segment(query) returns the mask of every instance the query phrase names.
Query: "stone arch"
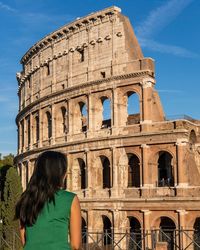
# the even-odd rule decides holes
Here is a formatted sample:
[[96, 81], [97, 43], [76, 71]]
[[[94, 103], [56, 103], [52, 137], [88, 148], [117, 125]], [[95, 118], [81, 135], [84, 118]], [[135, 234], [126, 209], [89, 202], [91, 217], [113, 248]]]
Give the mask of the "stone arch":
[[111, 109], [112, 111], [111, 106], [111, 100], [110, 98], [106, 96], [103, 96], [99, 99], [101, 99], [102, 107], [102, 128], [106, 128], [111, 127], [112, 122], [110, 121], [112, 120], [111, 117], [112, 114]]
[[40, 126], [39, 113], [36, 113], [33, 118], [33, 143], [37, 143], [39, 141], [40, 137]]
[[81, 118], [82, 128], [81, 127], [82, 132], [86, 132], [88, 128], [88, 116], [87, 107], [86, 103], [82, 102], [79, 102], [80, 110], [81, 114]]
[[52, 136], [52, 116], [50, 110], [48, 110], [50, 109], [46, 110], [43, 116], [43, 140], [47, 140], [51, 138]]
[[141, 229], [141, 224], [137, 218], [132, 216], [130, 216], [128, 217], [129, 221], [129, 226], [130, 238], [128, 246], [128, 249], [133, 250], [131, 249], [135, 250], [138, 250], [142, 248], [142, 243], [141, 238], [142, 240]]
[[174, 172], [172, 164], [172, 161], [173, 157], [169, 152], [165, 151], [159, 151], [159, 155], [157, 163], [158, 171], [158, 186], [162, 187], [163, 186], [174, 186]]
[[196, 134], [194, 130], [191, 130], [189, 136], [189, 146], [191, 151], [193, 149], [196, 142], [197, 142], [197, 138]]
[[72, 177], [73, 189], [76, 191], [83, 189], [85, 189], [87, 187], [86, 172], [86, 166], [85, 161], [81, 158], [78, 157], [73, 160], [72, 173]]
[[176, 243], [176, 236], [175, 234], [176, 226], [174, 222], [171, 218], [164, 216], [162, 217], [160, 217], [160, 221], [159, 230], [160, 228], [159, 237], [159, 241], [163, 242], [167, 242], [168, 244], [168, 250], [173, 250]]
[[128, 160], [128, 169], [127, 167], [128, 175], [128, 187], [140, 187], [140, 161], [138, 157], [134, 154], [130, 153], [127, 154]]
[[112, 233], [112, 225], [111, 220], [107, 217], [109, 216], [103, 215], [102, 214], [103, 228], [104, 237], [103, 241], [103, 245], [111, 245], [112, 243], [113, 236]]
[[67, 131], [67, 126], [68, 128], [67, 121], [67, 110], [65, 106], [64, 105], [60, 106], [57, 110], [56, 115], [55, 113], [56, 117], [56, 130], [55, 128], [56, 137], [59, 137], [64, 135]]
[[127, 97], [127, 125], [138, 124], [140, 121], [140, 106], [139, 97], [137, 93], [133, 91], [129, 91], [126, 93]]
[[102, 167], [102, 182], [103, 188], [111, 188], [112, 184], [111, 183], [111, 167], [110, 162], [108, 158], [108, 157], [102, 155], [100, 156]]
[[87, 176], [86, 169], [86, 165], [84, 160], [80, 158], [78, 158], [79, 168], [80, 174], [80, 178], [79, 176], [80, 180], [79, 182], [80, 184], [80, 188], [82, 189], [86, 189], [87, 187], [87, 181], [86, 174]]

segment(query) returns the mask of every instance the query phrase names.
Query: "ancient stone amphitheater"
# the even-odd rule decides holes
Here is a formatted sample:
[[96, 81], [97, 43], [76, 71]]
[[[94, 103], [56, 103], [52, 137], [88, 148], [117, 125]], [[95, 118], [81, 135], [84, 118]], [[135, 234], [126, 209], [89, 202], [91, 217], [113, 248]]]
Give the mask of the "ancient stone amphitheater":
[[[169, 249], [175, 249], [175, 244], [192, 249], [199, 249], [193, 241], [199, 232], [200, 222], [200, 125], [199, 121], [186, 117], [170, 120], [166, 119], [162, 107], [158, 93], [155, 89], [154, 66], [154, 59], [144, 57], [128, 18], [121, 14], [120, 8], [111, 7], [76, 20], [51, 33], [33, 45], [21, 59], [23, 69], [17, 76], [19, 87], [19, 112], [16, 119], [18, 130], [18, 153], [15, 160], [25, 190], [34, 168], [34, 162], [39, 153], [45, 150], [57, 150], [63, 152], [68, 158], [68, 175], [67, 188], [77, 194], [81, 201], [83, 226], [89, 232], [109, 232], [102, 240], [102, 245], [111, 244], [111, 235], [115, 234], [115, 241], [120, 238], [119, 233], [132, 233], [135, 248], [128, 247], [121, 239], [116, 247], [122, 246], [126, 249], [151, 249], [155, 239], [158, 249], [160, 241], [167, 241]], [[163, 237], [159, 234], [156, 239], [157, 229], [163, 231]], [[161, 244], [161, 249], [167, 249], [167, 246]], [[196, 229], [195, 234], [188, 231]], [[181, 230], [188, 233], [180, 234]]]

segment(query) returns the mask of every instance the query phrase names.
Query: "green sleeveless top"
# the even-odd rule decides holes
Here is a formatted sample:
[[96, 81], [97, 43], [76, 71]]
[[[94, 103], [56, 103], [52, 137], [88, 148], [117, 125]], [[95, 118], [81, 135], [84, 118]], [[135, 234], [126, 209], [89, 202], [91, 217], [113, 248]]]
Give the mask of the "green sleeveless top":
[[68, 241], [69, 224], [70, 220], [70, 215], [71, 205], [75, 194], [64, 190], [59, 190], [55, 195], [55, 206], [53, 202], [47, 203], [45, 205], [38, 217], [35, 224], [32, 226], [27, 226], [25, 230], [26, 234], [26, 242], [24, 250], [71, 250], [71, 247]]

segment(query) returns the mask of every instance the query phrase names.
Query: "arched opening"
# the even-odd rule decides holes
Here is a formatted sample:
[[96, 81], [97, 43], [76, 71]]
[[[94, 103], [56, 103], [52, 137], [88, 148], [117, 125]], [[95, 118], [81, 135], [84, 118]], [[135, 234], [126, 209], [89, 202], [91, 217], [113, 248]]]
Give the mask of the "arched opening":
[[158, 166], [158, 185], [159, 187], [166, 186], [174, 186], [174, 180], [172, 164], [172, 159], [173, 159], [172, 155], [167, 152], [163, 151], [161, 151], [160, 153], [159, 151]]
[[106, 97], [102, 97], [101, 100], [103, 109], [102, 111], [103, 113], [102, 118], [103, 116], [102, 123], [102, 128], [107, 128], [111, 127], [111, 103], [110, 99]]
[[106, 188], [111, 188], [111, 173], [110, 162], [108, 158], [104, 156], [101, 156], [101, 161], [103, 169], [103, 186], [104, 190]]
[[103, 235], [104, 233], [103, 244], [105, 246], [112, 245], [112, 238], [113, 240], [112, 233], [112, 225], [110, 220], [107, 216], [103, 215], [102, 217], [103, 221]]
[[175, 232], [176, 226], [175, 224], [170, 218], [166, 217], [161, 217], [160, 226], [159, 240], [162, 242], [167, 242], [168, 244], [168, 250], [174, 250], [174, 248], [176, 244], [176, 239]]
[[194, 145], [197, 141], [196, 134], [194, 130], [191, 130], [189, 138], [189, 146], [191, 151], [194, 147]]
[[86, 189], [87, 187], [86, 172], [86, 166], [84, 160], [83, 160], [79, 158], [78, 160], [80, 169], [80, 183], [81, 189]]
[[51, 115], [49, 111], [47, 111], [46, 114], [48, 130], [48, 138], [49, 140], [52, 136], [52, 119]]
[[137, 94], [135, 92], [131, 91], [127, 93], [127, 112], [128, 116], [127, 121], [127, 125], [136, 124], [140, 122], [140, 113], [139, 98]]
[[138, 250], [142, 249], [142, 242], [141, 238], [142, 240], [141, 233], [141, 226], [139, 221], [134, 217], [129, 217], [130, 232], [130, 236], [128, 248], [130, 250]]
[[82, 216], [82, 242], [83, 244], [87, 244], [87, 225], [85, 220]]
[[194, 250], [199, 250], [200, 248], [200, 217], [196, 218], [194, 225], [194, 233], [193, 237], [194, 245]]
[[66, 126], [67, 122], [66, 116], [67, 112], [65, 107], [61, 107], [62, 121], [62, 132], [65, 133], [67, 132], [67, 124]]
[[81, 117], [82, 128], [82, 132], [88, 131], [87, 130], [87, 119], [88, 121], [87, 107], [85, 103], [81, 102], [79, 103], [80, 107]]
[[137, 156], [133, 154], [128, 154], [128, 187], [140, 187], [140, 164], [139, 160]]
[[35, 141], [38, 142], [39, 140], [39, 117], [38, 114], [35, 118], [35, 127], [36, 131], [35, 136]]

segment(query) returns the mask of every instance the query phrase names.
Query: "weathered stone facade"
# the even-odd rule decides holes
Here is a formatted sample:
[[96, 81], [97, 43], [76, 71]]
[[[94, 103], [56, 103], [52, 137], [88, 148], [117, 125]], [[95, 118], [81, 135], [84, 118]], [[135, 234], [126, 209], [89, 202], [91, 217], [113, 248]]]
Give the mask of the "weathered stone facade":
[[[118, 7], [112, 7], [79, 19], [63, 27], [47, 36], [31, 47], [21, 60], [23, 71], [17, 74], [19, 86], [19, 112], [16, 119], [19, 137], [18, 154], [15, 160], [25, 189], [34, 167], [34, 162], [39, 153], [47, 149], [57, 150], [66, 154], [68, 161], [68, 177], [67, 188], [77, 193], [81, 202], [83, 221], [89, 231], [101, 231], [112, 228], [115, 233], [130, 230], [153, 229], [170, 227], [174, 229], [192, 229], [200, 225], [200, 125], [199, 121], [187, 119], [166, 120], [158, 94], [154, 87], [155, 83], [154, 72], [154, 61], [150, 58], [144, 58], [128, 18], [122, 15]], [[133, 96], [138, 100], [139, 112], [128, 114], [128, 100]], [[107, 120], [104, 116], [104, 105], [107, 100], [110, 104], [111, 115]]]

